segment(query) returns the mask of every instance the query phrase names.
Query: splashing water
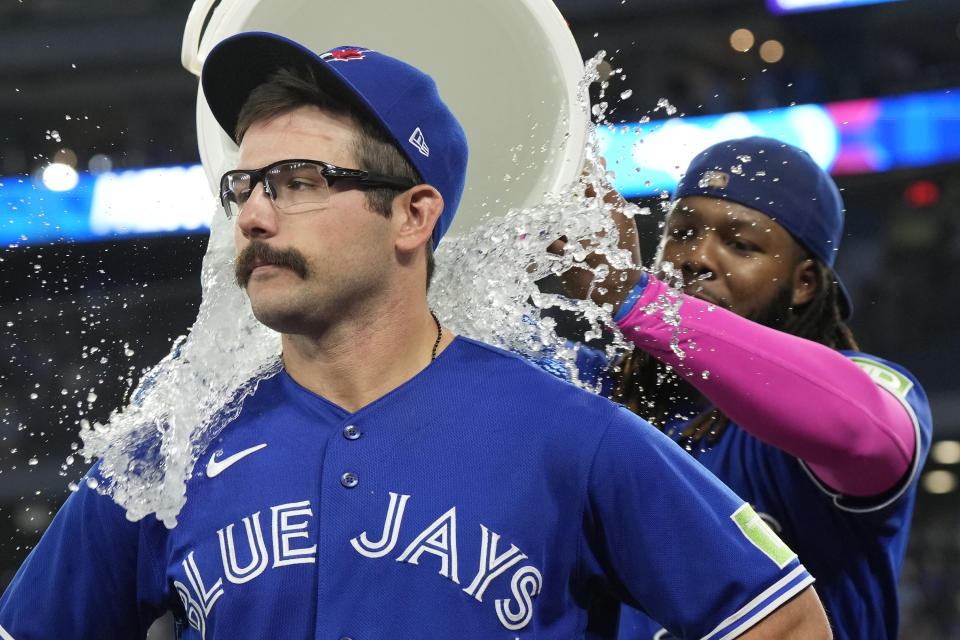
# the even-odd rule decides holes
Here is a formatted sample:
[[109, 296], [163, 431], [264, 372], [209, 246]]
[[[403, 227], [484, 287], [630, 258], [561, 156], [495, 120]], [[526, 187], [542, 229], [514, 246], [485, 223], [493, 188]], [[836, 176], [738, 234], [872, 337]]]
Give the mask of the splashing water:
[[185, 485], [199, 456], [227, 423], [239, 413], [243, 399], [255, 391], [257, 382], [279, 367], [280, 335], [257, 322], [242, 291], [233, 283], [233, 223], [221, 215], [213, 215], [210, 239], [201, 272], [202, 298], [198, 316], [188, 336], [180, 336], [169, 355], [145, 374], [127, 407], [114, 411], [105, 424], [81, 423], [81, 435], [84, 445], [80, 452], [87, 460], [100, 457], [103, 481], [96, 488], [126, 509], [128, 519], [136, 521], [153, 512], [167, 526], [172, 528], [185, 501]]
[[[574, 300], [555, 294], [542, 293], [535, 282], [549, 275], [558, 275], [575, 266], [583, 267], [588, 251], [580, 247], [579, 240], [591, 240], [597, 245], [595, 251], [603, 253], [614, 268], [625, 269], [632, 265], [630, 253], [617, 247], [618, 233], [601, 199], [583, 197], [584, 184], [574, 184], [567, 190], [546, 195], [541, 203], [531, 208], [509, 210], [502, 218], [494, 219], [458, 237], [445, 238], [436, 251], [437, 266], [430, 292], [430, 302], [441, 321], [456, 332], [535, 359], [552, 358], [563, 365], [572, 381], [578, 382], [575, 360], [577, 347], [570, 346], [557, 334], [555, 321], [542, 312], [552, 308], [573, 312], [590, 324], [588, 335], [599, 335], [604, 327], [612, 325], [611, 311], [586, 300]], [[563, 255], [549, 254], [546, 249], [555, 239], [566, 235], [568, 251]], [[627, 346], [617, 333], [607, 349], [607, 356], [613, 358]], [[584, 178], [601, 188], [602, 168]], [[594, 272], [592, 280], [596, 283], [606, 278], [608, 269], [601, 267]], [[592, 166], [601, 167], [594, 156]]]
[[[280, 370], [281, 336], [255, 320], [245, 294], [233, 282], [233, 223], [215, 214], [201, 275], [202, 300], [196, 321], [187, 336], [180, 336], [167, 356], [144, 375], [127, 406], [113, 412], [105, 424], [81, 423], [82, 454], [88, 462], [99, 457], [101, 481], [89, 484], [127, 510], [127, 518], [134, 522], [152, 513], [168, 527], [173, 527], [186, 500], [185, 489], [198, 458], [240, 410], [244, 399], [255, 393], [258, 382]], [[459, 236], [446, 237], [436, 250], [436, 268], [429, 302], [443, 323], [458, 333], [537, 359], [546, 357], [562, 365], [573, 383], [589, 386], [579, 380], [576, 364], [577, 347], [557, 335], [555, 321], [543, 312], [554, 308], [573, 312], [591, 325], [587, 336], [599, 336], [605, 326], [614, 334], [605, 351], [612, 362], [629, 347], [612, 322], [611, 308], [540, 291], [535, 282], [548, 275], [558, 275], [575, 266], [592, 270], [594, 287], [608, 275], [609, 266], [592, 269], [583, 262], [589, 252], [579, 242], [590, 240], [593, 250], [603, 254], [615, 270], [633, 266], [630, 252], [617, 247], [619, 234], [603, 198], [583, 196], [588, 184], [600, 195], [610, 189], [599, 156], [595, 134], [591, 124], [585, 155], [587, 168], [581, 180], [556, 193], [545, 194], [541, 203], [529, 208], [511, 210]], [[605, 55], [602, 51], [586, 62], [580, 95], [587, 96], [586, 86], [600, 78], [596, 68]], [[676, 324], [679, 296], [665, 296], [658, 304]], [[560, 236], [568, 237], [567, 251], [562, 255], [547, 253], [547, 247]], [[650, 213], [631, 204], [621, 203], [627, 216]], [[581, 104], [586, 119], [590, 108]]]
[[[562, 367], [570, 380], [582, 386], [576, 366], [577, 346], [557, 334], [555, 321], [543, 313], [551, 308], [571, 312], [588, 323], [587, 339], [600, 336], [605, 327], [613, 327], [611, 308], [600, 307], [588, 300], [578, 300], [541, 292], [536, 281], [550, 275], [560, 275], [575, 266], [592, 270], [593, 287], [606, 278], [609, 267], [588, 268], [583, 261], [592, 250], [604, 255], [613, 269], [625, 269], [634, 266], [630, 252], [618, 247], [619, 234], [603, 199], [583, 196], [588, 185], [599, 195], [611, 188], [601, 163], [593, 124], [588, 127], [584, 175], [565, 189], [544, 195], [543, 200], [533, 207], [509, 210], [501, 217], [491, 219], [459, 236], [445, 238], [436, 251], [436, 269], [429, 293], [430, 304], [442, 322], [460, 334], [510, 350], [535, 360], [549, 359]], [[598, 67], [606, 53], [602, 51], [586, 62], [579, 95], [587, 95], [586, 86], [601, 79]], [[629, 348], [619, 332], [613, 331], [613, 338], [605, 348], [608, 359], [612, 361]], [[601, 122], [608, 104], [602, 99], [609, 84], [603, 80], [598, 101], [591, 107], [581, 104], [584, 113], [590, 112]], [[566, 236], [568, 249], [562, 256], [546, 252], [548, 246], [562, 236]], [[624, 213], [629, 217], [648, 211], [624, 202]], [[589, 241], [591, 250], [583, 249], [580, 240]]]

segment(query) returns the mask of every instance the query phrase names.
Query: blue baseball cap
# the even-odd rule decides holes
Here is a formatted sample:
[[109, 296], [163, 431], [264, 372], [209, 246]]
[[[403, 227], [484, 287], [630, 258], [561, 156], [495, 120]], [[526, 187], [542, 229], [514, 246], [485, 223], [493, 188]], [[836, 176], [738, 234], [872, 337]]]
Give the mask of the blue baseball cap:
[[341, 46], [319, 54], [287, 38], [268, 32], [246, 32], [224, 39], [210, 51], [204, 62], [201, 77], [203, 92], [213, 114], [220, 126], [233, 138], [241, 108], [251, 92], [279, 68], [304, 66], [313, 70], [319, 82], [335, 95], [344, 95], [374, 118], [415, 167], [424, 182], [436, 188], [443, 198], [444, 208], [432, 233], [435, 247], [451, 224], [464, 188], [468, 153], [466, 137], [462, 127], [440, 97], [434, 79], [413, 66], [382, 53], [360, 46]]
[[833, 268], [843, 231], [844, 207], [839, 191], [829, 174], [818, 166], [807, 152], [777, 139], [754, 136], [720, 142], [697, 154], [689, 165], [674, 194], [675, 198], [701, 196], [725, 199], [764, 213], [783, 227], [802, 245], [829, 266], [840, 291], [842, 316], [849, 318], [853, 310], [850, 296]]

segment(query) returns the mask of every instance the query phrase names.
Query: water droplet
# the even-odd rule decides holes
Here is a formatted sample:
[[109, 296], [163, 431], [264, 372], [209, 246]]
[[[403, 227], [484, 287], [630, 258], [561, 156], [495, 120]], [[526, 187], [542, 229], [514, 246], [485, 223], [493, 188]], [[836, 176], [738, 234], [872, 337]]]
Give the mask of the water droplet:
[[664, 98], [658, 99], [656, 107], [654, 108], [654, 112], [663, 109], [667, 115], [674, 115], [677, 111], [676, 107], [671, 104], [668, 99]]
[[35, 457], [30, 457], [27, 462], [29, 466], [35, 466], [38, 464], [39, 460]]
[[705, 379], [709, 379], [710, 373], [708, 370], [704, 370], [701, 374], [702, 379], [707, 380]]
[[620, 93], [620, 97], [622, 100], [626, 100], [632, 96], [633, 91], [632, 89], [628, 89], [626, 90], [625, 90]]

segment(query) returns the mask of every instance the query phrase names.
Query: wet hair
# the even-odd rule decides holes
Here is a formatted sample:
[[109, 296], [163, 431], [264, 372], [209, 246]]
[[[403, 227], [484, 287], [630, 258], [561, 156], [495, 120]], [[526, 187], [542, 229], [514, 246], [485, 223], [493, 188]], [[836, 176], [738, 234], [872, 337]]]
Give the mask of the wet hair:
[[[797, 308], [790, 307], [790, 295], [778, 294], [769, 307], [758, 317], [752, 319], [778, 330], [825, 345], [833, 349], [859, 350], [853, 335], [843, 319], [842, 297], [832, 270], [818, 258], [813, 258], [817, 287], [812, 299]], [[673, 417], [678, 406], [696, 398], [698, 392], [671, 368], [637, 347], [620, 363], [619, 370], [615, 375], [615, 388], [612, 398], [662, 430]], [[717, 410], [711, 409], [699, 414], [682, 434], [692, 442], [707, 434], [712, 438], [719, 438], [729, 419]]]
[[[251, 92], [240, 111], [234, 137], [239, 145], [247, 131], [254, 123], [280, 115], [304, 106], [312, 105], [332, 114], [349, 118], [356, 127], [352, 150], [359, 168], [370, 172], [410, 179], [416, 184], [423, 184], [424, 180], [387, 132], [355, 99], [348, 95], [335, 95], [324, 89], [311, 69], [288, 67], [277, 70]], [[392, 203], [399, 190], [389, 187], [373, 187], [364, 190], [368, 207], [373, 211], [388, 218], [392, 215]], [[433, 242], [431, 238], [425, 245], [428, 289], [434, 272]]]

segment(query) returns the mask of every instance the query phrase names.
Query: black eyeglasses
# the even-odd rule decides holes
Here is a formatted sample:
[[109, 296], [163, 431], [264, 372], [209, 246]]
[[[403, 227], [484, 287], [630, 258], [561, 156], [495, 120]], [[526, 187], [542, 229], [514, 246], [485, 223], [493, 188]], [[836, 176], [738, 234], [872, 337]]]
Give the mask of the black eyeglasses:
[[279, 211], [289, 214], [303, 213], [329, 200], [330, 187], [337, 179], [347, 179], [357, 181], [360, 188], [387, 187], [405, 191], [416, 184], [412, 179], [374, 174], [363, 170], [339, 167], [322, 161], [299, 159], [277, 161], [258, 170], [236, 170], [225, 172], [220, 181], [220, 200], [227, 217], [232, 218], [239, 215], [244, 205], [259, 182], [263, 183], [265, 192]]

